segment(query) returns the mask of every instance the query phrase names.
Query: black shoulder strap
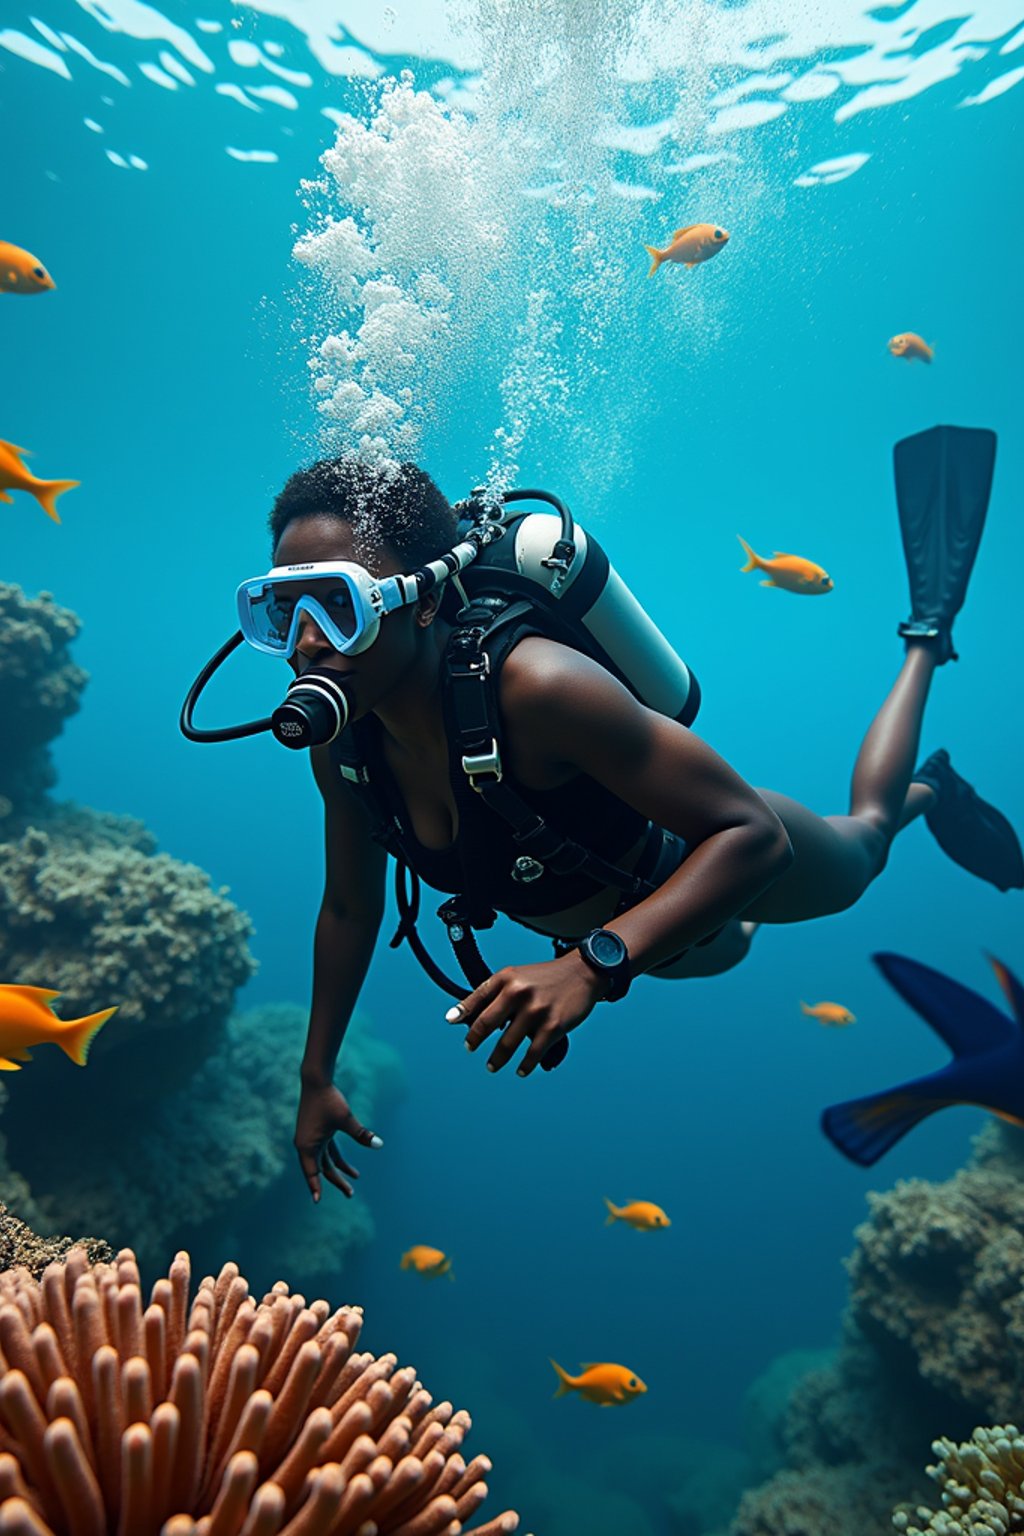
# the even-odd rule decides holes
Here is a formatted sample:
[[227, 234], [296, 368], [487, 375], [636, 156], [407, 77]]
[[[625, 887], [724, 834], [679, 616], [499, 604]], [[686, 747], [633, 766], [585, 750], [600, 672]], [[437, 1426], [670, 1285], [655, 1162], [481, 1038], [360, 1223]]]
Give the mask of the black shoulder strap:
[[[453, 774], [456, 799], [467, 786], [510, 827], [521, 852], [515, 864], [526, 884], [549, 867], [558, 874], [582, 873], [594, 881], [638, 897], [649, 892], [647, 884], [557, 831], [517, 792], [505, 776], [501, 745], [501, 724], [496, 691], [501, 667], [513, 647], [527, 635], [546, 633], [533, 604], [524, 600], [510, 602], [495, 598], [479, 599], [460, 613], [446, 650], [446, 716], [455, 762], [462, 770]], [[467, 883], [472, 883], [472, 870], [467, 868]]]

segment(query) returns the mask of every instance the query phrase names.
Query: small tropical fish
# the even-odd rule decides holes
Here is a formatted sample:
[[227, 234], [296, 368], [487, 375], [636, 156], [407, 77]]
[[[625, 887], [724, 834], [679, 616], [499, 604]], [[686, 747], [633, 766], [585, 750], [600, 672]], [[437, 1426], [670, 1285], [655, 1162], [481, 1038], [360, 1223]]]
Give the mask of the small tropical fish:
[[679, 262], [691, 268], [710, 259], [722, 250], [729, 239], [729, 234], [719, 226], [711, 223], [698, 223], [678, 229], [673, 233], [670, 244], [664, 250], [645, 244], [645, 248], [653, 260], [647, 276], [652, 276], [664, 261]]
[[637, 1230], [651, 1231], [669, 1227], [671, 1223], [663, 1209], [657, 1205], [646, 1201], [631, 1201], [619, 1208], [605, 1196], [605, 1203], [609, 1213], [605, 1224], [610, 1225], [618, 1221], [622, 1221]]
[[581, 1365], [581, 1375], [572, 1377], [552, 1358], [551, 1363], [559, 1377], [559, 1385], [554, 1397], [558, 1398], [576, 1390], [582, 1397], [603, 1407], [608, 1407], [625, 1404], [647, 1391], [647, 1387], [635, 1374], [622, 1365], [610, 1363], [593, 1363]]
[[0, 292], [20, 294], [32, 294], [54, 289], [56, 285], [43, 265], [27, 251], [8, 242], [0, 241]]
[[916, 333], [909, 332], [899, 334], [891, 338], [887, 343], [888, 349], [894, 357], [931, 364], [934, 354], [934, 348], [927, 343]]
[[85, 1066], [92, 1039], [117, 1009], [113, 1007], [75, 1020], [63, 1020], [54, 1014], [50, 1005], [61, 994], [55, 990], [16, 984], [0, 984], [0, 1071], [19, 1071], [21, 1063], [31, 1060], [30, 1048], [48, 1042], [56, 1043], [77, 1065]]
[[426, 1277], [435, 1278], [445, 1275], [454, 1280], [450, 1259], [439, 1249], [425, 1245], [415, 1245], [402, 1255], [400, 1267], [404, 1270], [411, 1269]]
[[57, 523], [61, 521], [55, 506], [56, 498], [67, 490], [81, 484], [76, 480], [45, 480], [35, 477], [22, 461], [22, 456], [30, 452], [0, 438], [0, 502], [10, 503], [13, 499], [9, 493], [13, 490], [24, 490], [33, 495], [50, 518]]
[[872, 959], [895, 990], [932, 1027], [953, 1053], [953, 1060], [937, 1071], [876, 1094], [831, 1106], [822, 1113], [822, 1130], [845, 1156], [864, 1167], [872, 1165], [922, 1119], [947, 1106], [966, 1105], [980, 1106], [1015, 1125], [1024, 1125], [1024, 986], [1002, 962], [989, 956], [1012, 1015], [1007, 1015], [991, 1005], [985, 998], [937, 971], [894, 953], [876, 953]]
[[748, 558], [748, 563], [741, 568], [744, 573], [757, 569], [767, 572], [770, 579], [760, 582], [763, 587], [774, 587], [802, 595], [823, 595], [833, 590], [832, 578], [818, 564], [799, 556], [775, 551], [771, 559], [765, 559], [757, 555], [741, 536], [737, 536]]
[[808, 1005], [801, 1000], [801, 1009], [803, 1014], [817, 1019], [821, 1024], [831, 1026], [846, 1026], [856, 1022], [855, 1016], [847, 1009], [841, 1005], [833, 1002], [821, 1002], [814, 1005]]

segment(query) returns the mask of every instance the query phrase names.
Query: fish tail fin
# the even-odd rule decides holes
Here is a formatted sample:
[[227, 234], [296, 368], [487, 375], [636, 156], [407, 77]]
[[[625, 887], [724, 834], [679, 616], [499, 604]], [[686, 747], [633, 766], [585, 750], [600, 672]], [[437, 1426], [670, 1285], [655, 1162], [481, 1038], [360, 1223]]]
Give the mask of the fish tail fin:
[[848, 1159], [864, 1167], [871, 1166], [898, 1141], [922, 1120], [936, 1111], [959, 1101], [954, 1098], [936, 1096], [922, 1081], [825, 1108], [821, 1118], [821, 1127], [825, 1134]]
[[116, 1006], [67, 1023], [65, 1029], [56, 1041], [76, 1065], [85, 1066], [92, 1041], [102, 1027], [117, 1010]]
[[800, 1002], [800, 1007], [803, 1014], [809, 1016], [814, 1016], [813, 1009], [802, 1000]]
[[759, 558], [748, 543], [741, 536], [736, 535], [747, 557], [748, 563], [741, 568], [744, 573], [754, 570], [760, 566], [760, 562]]
[[59, 524], [61, 520], [56, 510], [56, 501], [59, 496], [69, 489], [77, 487], [80, 483], [76, 480], [54, 480], [41, 483], [32, 487], [32, 491], [40, 505], [49, 517], [55, 522]]
[[653, 246], [645, 245], [644, 248], [652, 258], [652, 264], [647, 275], [652, 277], [658, 269], [664, 258], [663, 252]]
[[556, 1399], [572, 1391], [574, 1384], [572, 1379], [569, 1375], [553, 1358], [549, 1360], [554, 1369], [559, 1379], [559, 1385], [554, 1395]]
[[620, 1213], [618, 1209], [608, 1197], [604, 1197], [605, 1203], [609, 1213], [606, 1218], [605, 1225], [612, 1225], [619, 1217]]

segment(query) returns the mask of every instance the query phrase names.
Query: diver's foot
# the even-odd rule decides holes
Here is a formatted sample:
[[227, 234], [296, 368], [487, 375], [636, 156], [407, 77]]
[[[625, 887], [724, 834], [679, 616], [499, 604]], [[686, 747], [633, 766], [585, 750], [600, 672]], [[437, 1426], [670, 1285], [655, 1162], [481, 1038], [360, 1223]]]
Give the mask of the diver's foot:
[[1024, 855], [1015, 831], [1003, 814], [985, 800], [953, 769], [947, 750], [939, 749], [928, 758], [913, 775], [912, 782], [928, 785], [936, 797], [925, 813], [926, 822], [939, 845], [954, 862], [1003, 891], [1024, 888]]
[[953, 646], [951, 628], [948, 624], [911, 619], [898, 625], [898, 633], [907, 643], [908, 651], [912, 643], [925, 647], [933, 654], [936, 666], [940, 666], [951, 660], [958, 660], [959, 656]]

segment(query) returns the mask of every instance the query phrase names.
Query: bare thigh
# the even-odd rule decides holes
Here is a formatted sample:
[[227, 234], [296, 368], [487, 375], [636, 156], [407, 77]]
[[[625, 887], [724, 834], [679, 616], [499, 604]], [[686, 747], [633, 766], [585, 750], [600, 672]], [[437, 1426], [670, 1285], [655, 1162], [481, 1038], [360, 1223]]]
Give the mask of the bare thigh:
[[731, 919], [711, 942], [691, 947], [676, 960], [646, 974], [649, 979], [660, 980], [688, 979], [718, 975], [734, 967], [745, 958], [749, 951], [755, 923]]
[[785, 923], [807, 920], [841, 911], [854, 904], [885, 865], [890, 841], [864, 818], [847, 815], [820, 817], [795, 800], [772, 791], [757, 791], [783, 821], [793, 847], [794, 859], [787, 871], [740, 915], [745, 919], [769, 923]]

